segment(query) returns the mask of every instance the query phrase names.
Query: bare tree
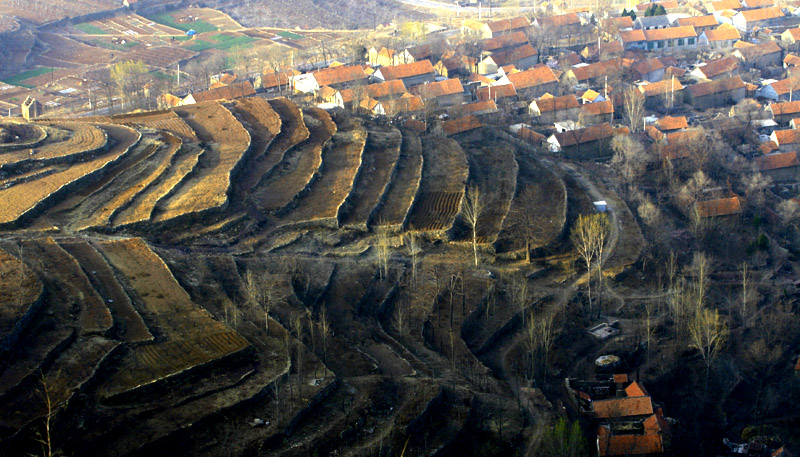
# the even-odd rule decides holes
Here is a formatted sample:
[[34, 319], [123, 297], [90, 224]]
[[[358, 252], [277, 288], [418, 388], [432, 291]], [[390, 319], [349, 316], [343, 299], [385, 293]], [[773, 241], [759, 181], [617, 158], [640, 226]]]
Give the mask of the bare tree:
[[52, 457], [62, 455], [61, 451], [53, 449], [52, 434], [53, 419], [59, 407], [53, 396], [51, 388], [44, 374], [40, 372], [39, 380], [40, 384], [40, 388], [38, 394], [42, 402], [45, 409], [45, 414], [43, 418], [43, 428], [40, 432], [37, 429], [34, 440], [42, 447], [42, 457]]
[[643, 121], [645, 114], [645, 109], [644, 105], [645, 99], [644, 95], [636, 87], [632, 87], [627, 90], [624, 93], [623, 101], [625, 113], [631, 132], [636, 132], [644, 129]]
[[595, 219], [594, 226], [595, 235], [593, 236], [594, 246], [596, 253], [598, 276], [598, 300], [602, 291], [603, 283], [603, 256], [606, 242], [611, 232], [611, 225], [606, 213], [598, 213], [592, 216]]
[[753, 298], [754, 291], [752, 290], [751, 283], [751, 273], [747, 262], [742, 262], [739, 268], [739, 272], [741, 280], [741, 294], [740, 313], [743, 324], [745, 326], [750, 315], [750, 304]]
[[573, 245], [584, 262], [587, 270], [587, 289], [589, 309], [592, 310], [591, 283], [591, 269], [596, 255], [595, 244], [595, 234], [594, 219], [590, 216], [579, 215], [578, 219], [573, 227], [570, 235], [570, 239]]
[[469, 186], [466, 191], [462, 208], [462, 215], [470, 227], [472, 236], [472, 241], [475, 267], [478, 267], [477, 244], [477, 225], [484, 210], [484, 203], [481, 196], [480, 189], [476, 186]]
[[291, 323], [297, 339], [296, 344], [296, 358], [295, 360], [297, 380], [298, 397], [302, 399], [302, 386], [303, 382], [302, 378], [303, 356], [303, 328], [302, 313], [297, 313], [292, 319]]
[[530, 259], [531, 247], [535, 242], [541, 231], [541, 217], [536, 211], [537, 204], [541, 198], [541, 187], [536, 185], [529, 185], [522, 189], [517, 197], [519, 200], [519, 205], [514, 205], [508, 215], [508, 223], [511, 232], [515, 237], [524, 241], [525, 245], [525, 257], [526, 263], [530, 263]]
[[711, 367], [722, 350], [725, 346], [729, 335], [728, 325], [722, 319], [717, 310], [713, 310], [705, 308], [697, 312], [689, 327], [689, 336], [693, 346], [698, 349], [706, 366], [705, 387], [707, 390], [709, 372]]
[[379, 227], [376, 235], [375, 246], [379, 267], [379, 275], [380, 279], [385, 279], [388, 274], [388, 262], [390, 255], [390, 242], [389, 235], [387, 230]]
[[644, 147], [636, 140], [629, 135], [614, 135], [611, 141], [611, 147], [614, 153], [611, 164], [624, 179], [627, 185], [635, 183], [640, 176], [645, 172], [647, 166], [648, 158], [644, 151]]
[[423, 251], [422, 242], [417, 232], [409, 232], [405, 237], [405, 243], [408, 249], [412, 264], [412, 287], [416, 290], [417, 280], [417, 272], [418, 260]]

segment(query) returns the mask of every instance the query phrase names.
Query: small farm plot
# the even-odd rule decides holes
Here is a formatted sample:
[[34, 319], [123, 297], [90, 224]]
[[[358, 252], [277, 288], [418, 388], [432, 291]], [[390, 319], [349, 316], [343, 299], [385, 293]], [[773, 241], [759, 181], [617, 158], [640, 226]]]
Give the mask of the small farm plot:
[[134, 294], [135, 301], [153, 321], [167, 341], [138, 346], [133, 349], [133, 354], [126, 357], [120, 370], [110, 377], [100, 390], [103, 397], [109, 397], [181, 372], [190, 368], [235, 353], [249, 346], [246, 340], [225, 325], [213, 319], [211, 315], [191, 301], [190, 297], [177, 281], [161, 258], [152, 251], [142, 239], [136, 239], [100, 242], [98, 246], [114, 269], [123, 277]]
[[282, 160], [287, 151], [308, 138], [310, 133], [304, 121], [303, 112], [293, 103], [285, 98], [269, 99], [269, 105], [280, 118], [280, 133], [274, 138], [261, 158], [252, 164], [251, 168], [246, 171], [243, 180], [248, 189], [253, 189], [258, 183], [270, 171]]
[[326, 111], [316, 108], [307, 110], [304, 119], [310, 133], [309, 138], [299, 144], [285, 154], [280, 164], [277, 165], [267, 180], [260, 187], [257, 195], [259, 208], [270, 211], [277, 210], [286, 206], [304, 189], [321, 165], [322, 146], [335, 134], [337, 128]]
[[38, 34], [38, 39], [47, 46], [48, 50], [41, 54], [43, 57], [70, 64], [84, 65], [105, 64], [112, 61], [111, 52], [105, 49], [86, 45], [70, 38], [43, 32]]
[[224, 13], [219, 11], [208, 8], [185, 8], [165, 13], [147, 15], [146, 18], [163, 25], [186, 32], [186, 31], [193, 30], [199, 33], [230, 30], [238, 30], [242, 29], [241, 25]]
[[251, 138], [240, 122], [227, 109], [217, 102], [213, 102], [177, 108], [176, 112], [190, 125], [197, 134], [199, 139], [208, 146], [202, 160], [202, 167], [197, 174], [181, 184], [180, 188], [166, 201], [159, 205], [161, 211], [153, 220], [163, 221], [186, 215], [200, 213], [221, 208], [227, 204], [233, 176], [250, 146]]
[[228, 106], [249, 132], [252, 139], [251, 149], [248, 161], [235, 185], [235, 200], [244, 201], [244, 195], [248, 194], [256, 184], [261, 175], [258, 170], [259, 163], [263, 161], [266, 152], [272, 142], [281, 131], [281, 120], [277, 113], [273, 110], [267, 101], [259, 97], [253, 97], [237, 100]]
[[352, 190], [354, 181], [357, 173], [362, 164], [362, 155], [366, 141], [367, 133], [359, 121], [351, 119], [346, 126], [339, 126], [339, 130], [325, 146], [322, 156], [322, 163], [318, 178], [312, 183], [307, 193], [296, 201], [297, 206], [282, 220], [286, 222], [302, 222], [320, 220], [330, 221], [334, 227], [337, 223], [336, 217], [341, 206]]
[[423, 159], [421, 140], [419, 136], [404, 132], [401, 145], [401, 150], [397, 165], [397, 170], [380, 199], [379, 207], [369, 222], [370, 225], [399, 227], [405, 220], [412, 205], [415, 196], [418, 191], [421, 182], [424, 158]]
[[151, 47], [146, 47], [134, 50], [126, 55], [126, 60], [140, 60], [148, 66], [163, 68], [173, 67], [179, 62], [185, 61], [197, 55], [197, 53], [184, 47], [174, 46], [153, 46]]
[[[470, 149], [467, 152], [470, 168], [468, 187], [478, 192], [477, 202], [481, 209], [478, 215], [476, 229], [478, 243], [493, 243], [497, 238], [509, 209], [512, 198], [516, 190], [518, 168], [513, 149], [506, 147]], [[455, 238], [460, 241], [471, 241], [471, 233], [467, 227], [468, 223], [462, 219], [460, 232]]]
[[418, 196], [413, 205], [407, 226], [412, 230], [433, 231], [445, 230], [452, 226], [455, 217], [459, 211], [469, 171], [469, 167], [464, 153], [460, 146], [453, 140], [439, 137], [427, 136], [422, 139], [424, 162], [422, 174], [422, 180]]
[[0, 154], [0, 168], [9, 168], [13, 165], [22, 162], [36, 161], [40, 163], [48, 163], [69, 161], [72, 156], [84, 156], [97, 151], [106, 146], [107, 142], [106, 133], [101, 129], [91, 124], [79, 123], [52, 123], [48, 125], [55, 128], [49, 129], [51, 133], [46, 143], [33, 149], [21, 150]]
[[34, 124], [20, 123], [13, 122], [5, 123], [0, 122], [0, 153], [25, 148], [31, 148], [37, 146], [46, 139], [47, 133], [42, 127]]
[[193, 129], [173, 111], [169, 110], [142, 113], [118, 115], [112, 118], [113, 122], [140, 127], [145, 127], [165, 131], [187, 140], [194, 141], [198, 139]]
[[384, 129], [375, 126], [369, 128], [363, 156], [363, 164], [355, 182], [354, 188], [340, 215], [340, 223], [345, 226], [352, 225], [361, 225], [366, 226], [369, 216], [376, 207], [387, 188], [400, 155], [400, 147], [402, 139], [399, 131], [395, 128], [390, 126]]

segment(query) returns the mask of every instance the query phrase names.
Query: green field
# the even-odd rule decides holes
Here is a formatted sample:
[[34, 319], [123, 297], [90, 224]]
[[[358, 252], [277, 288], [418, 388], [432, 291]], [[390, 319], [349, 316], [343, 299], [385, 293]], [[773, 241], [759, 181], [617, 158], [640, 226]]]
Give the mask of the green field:
[[285, 38], [293, 40], [298, 40], [306, 38], [302, 35], [297, 34], [287, 31], [282, 31], [277, 33], [277, 36], [278, 35]]
[[128, 41], [123, 45], [118, 45], [100, 40], [92, 40], [92, 44], [97, 45], [95, 46], [102, 47], [107, 49], [116, 50], [122, 50], [138, 45], [139, 43], [132, 41]]
[[216, 31], [219, 29], [211, 24], [204, 21], [196, 21], [188, 23], [177, 23], [173, 17], [166, 13], [162, 13], [145, 16], [146, 18], [158, 23], [184, 31], [194, 30], [198, 33]]
[[228, 50], [235, 47], [244, 48], [248, 48], [252, 46], [252, 42], [257, 41], [257, 38], [255, 38], [244, 36], [234, 37], [223, 35], [217, 35], [212, 37], [212, 39], [219, 39], [216, 37], [221, 37], [217, 43], [197, 39], [187, 46], [187, 48], [196, 52], [201, 52], [209, 49]]
[[32, 88], [35, 86], [26, 85], [20, 83], [23, 81], [49, 73], [54, 71], [54, 68], [48, 67], [40, 67], [38, 68], [20, 73], [9, 78], [5, 78], [4, 81], [9, 84], [15, 85], [28, 88]]
[[76, 28], [82, 31], [87, 34], [93, 35], [97, 35], [110, 34], [108, 32], [88, 23], [81, 23], [75, 25], [75, 29]]

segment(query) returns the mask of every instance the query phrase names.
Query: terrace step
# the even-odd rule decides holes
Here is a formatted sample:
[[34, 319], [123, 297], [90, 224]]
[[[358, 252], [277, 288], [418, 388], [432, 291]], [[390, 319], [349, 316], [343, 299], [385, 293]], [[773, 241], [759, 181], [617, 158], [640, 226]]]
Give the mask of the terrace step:
[[372, 211], [367, 221], [369, 226], [382, 226], [391, 227], [399, 230], [406, 218], [412, 206], [421, 182], [424, 159], [422, 152], [421, 138], [407, 131], [402, 134], [401, 152], [389, 182], [385, 188], [376, 207]]
[[253, 140], [252, 147], [252, 153], [238, 180], [234, 189], [233, 201], [243, 202], [247, 194], [251, 192], [263, 175], [273, 166], [268, 159], [267, 152], [281, 131], [282, 123], [280, 116], [265, 99], [258, 97], [251, 97], [234, 101], [229, 107], [232, 111], [248, 130]]
[[366, 145], [363, 154], [363, 163], [357, 175], [353, 189], [339, 212], [338, 218], [340, 225], [345, 226], [366, 229], [370, 214], [374, 211], [390, 184], [393, 175], [397, 172], [396, 167], [399, 162], [400, 150], [403, 138], [399, 131], [394, 126], [387, 126], [381, 129], [377, 126], [368, 128]]

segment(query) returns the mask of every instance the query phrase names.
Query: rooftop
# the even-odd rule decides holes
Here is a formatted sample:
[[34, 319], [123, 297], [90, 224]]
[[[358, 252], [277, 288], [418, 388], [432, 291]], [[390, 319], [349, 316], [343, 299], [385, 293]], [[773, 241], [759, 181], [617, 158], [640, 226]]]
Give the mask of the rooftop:
[[787, 152], [785, 153], [779, 153], [771, 154], [755, 158], [755, 161], [760, 171], [765, 171], [800, 166], [800, 161], [798, 158], [797, 152]]
[[738, 196], [733, 197], [713, 200], [698, 202], [695, 204], [699, 217], [704, 218], [737, 214], [741, 212], [741, 207], [740, 200]]
[[745, 84], [739, 76], [735, 76], [719, 80], [700, 83], [689, 86], [688, 90], [693, 97], [699, 97], [726, 92], [733, 90], [745, 88]]
[[429, 60], [420, 60], [412, 63], [383, 67], [379, 70], [384, 80], [391, 80], [407, 78], [420, 75], [433, 74], [434, 72], [433, 66]]

